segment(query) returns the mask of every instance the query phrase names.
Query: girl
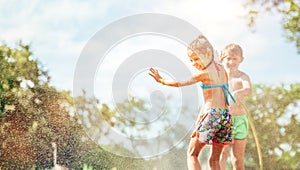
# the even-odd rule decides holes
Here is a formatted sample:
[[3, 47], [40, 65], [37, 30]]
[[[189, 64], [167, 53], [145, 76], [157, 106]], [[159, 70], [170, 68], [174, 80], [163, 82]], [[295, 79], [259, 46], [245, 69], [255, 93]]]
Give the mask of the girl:
[[203, 88], [204, 104], [199, 114], [196, 124], [196, 130], [192, 133], [187, 154], [187, 161], [188, 169], [193, 170], [197, 170], [201, 168], [198, 158], [199, 153], [206, 144], [212, 144], [212, 150], [209, 163], [211, 169], [220, 169], [220, 163], [219, 165], [220, 155], [224, 146], [233, 143], [232, 132], [232, 121], [228, 109], [229, 102], [228, 99], [228, 93], [233, 98], [227, 88], [228, 86], [228, 82], [227, 75], [223, 67], [214, 61], [214, 51], [212, 46], [205, 36], [201, 35], [188, 45], [187, 53], [192, 64], [195, 68], [199, 70], [199, 73], [195, 75], [190, 79], [182, 82], [170, 79], [167, 80], [161, 77], [157, 70], [150, 68], [149, 75], [153, 77], [158, 82], [164, 85], [176, 87], [185, 86], [201, 82], [200, 86]]

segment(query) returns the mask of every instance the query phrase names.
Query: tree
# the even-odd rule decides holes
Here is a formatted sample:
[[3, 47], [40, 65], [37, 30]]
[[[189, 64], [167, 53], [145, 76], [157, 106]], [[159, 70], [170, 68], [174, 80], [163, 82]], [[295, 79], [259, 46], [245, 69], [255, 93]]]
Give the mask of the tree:
[[[87, 136], [80, 121], [86, 119], [80, 117], [80, 113], [88, 113], [88, 120], [101, 129], [101, 123], [106, 121], [103, 119], [98, 119], [94, 122], [95, 114], [101, 114], [105, 115], [114, 113], [107, 107], [99, 108], [98, 103], [96, 99], [89, 99], [84, 96], [79, 96], [80, 102], [79, 109], [79, 114], [74, 114], [74, 100], [69, 91], [58, 91], [56, 88], [49, 85], [50, 78], [37, 59], [32, 58], [31, 52], [29, 46], [19, 43], [16, 48], [11, 48], [5, 45], [0, 45], [0, 144], [0, 169], [30, 169], [35, 168], [39, 169], [50, 168], [53, 166], [53, 148], [52, 143], [55, 143], [57, 147], [57, 163], [64, 166], [75, 169], [80, 169], [86, 164], [98, 169], [109, 169], [115, 167], [122, 168], [127, 161], [131, 159], [132, 163], [126, 165], [130, 169], [137, 169], [139, 162], [132, 159], [123, 158], [112, 153], [107, 152], [97, 145]], [[107, 118], [113, 116], [106, 116]]]
[[0, 45], [0, 138], [0, 168], [12, 168], [12, 165], [15, 165], [14, 169], [29, 169], [28, 167], [34, 166], [43, 168], [53, 166], [53, 151], [52, 142], [56, 143], [58, 147], [58, 163], [69, 166], [75, 161], [73, 153], [77, 150], [76, 146], [80, 141], [80, 134], [73, 130], [77, 128], [73, 118], [70, 117], [71, 99], [69, 92], [59, 91], [49, 85], [50, 78], [47, 73], [36, 59], [32, 58], [31, 52], [29, 46], [19, 43], [16, 48], [11, 48], [5, 45]]
[[[295, 84], [285, 85], [283, 84], [279, 86], [269, 85], [255, 85], [254, 87], [252, 96], [247, 100], [247, 106], [251, 115], [252, 116], [260, 143], [263, 157], [264, 169], [299, 169], [300, 167], [299, 159], [300, 155], [300, 133], [295, 129], [298, 129], [300, 124], [300, 118], [299, 116], [300, 112], [299, 108], [300, 102], [300, 84]], [[246, 164], [248, 168], [255, 168], [259, 167], [258, 162], [258, 155], [256, 151], [256, 146], [252, 135], [250, 134], [246, 151]]]
[[[5, 159], [9, 161], [22, 163], [33, 164], [35, 156], [33, 151], [33, 147], [30, 143], [30, 134], [27, 132], [34, 122], [34, 115], [32, 111], [33, 107], [26, 107], [32, 102], [36, 102], [35, 98], [31, 98], [33, 93], [32, 93], [31, 89], [48, 82], [48, 78], [44, 71], [38, 68], [38, 62], [31, 57], [31, 53], [29, 50], [29, 46], [20, 43], [17, 48], [10, 48], [4, 45], [0, 45], [0, 71], [1, 69], [0, 78], [0, 119], [1, 123], [0, 125], [1, 159]], [[3, 164], [5, 161], [1, 161]]]
[[266, 12], [269, 13], [273, 12], [281, 14], [283, 27], [285, 31], [285, 35], [288, 40], [295, 43], [298, 50], [298, 53], [300, 53], [300, 1], [298, 0], [248, 0], [246, 4], [245, 4], [248, 11], [249, 25], [251, 28], [254, 24], [258, 16]]

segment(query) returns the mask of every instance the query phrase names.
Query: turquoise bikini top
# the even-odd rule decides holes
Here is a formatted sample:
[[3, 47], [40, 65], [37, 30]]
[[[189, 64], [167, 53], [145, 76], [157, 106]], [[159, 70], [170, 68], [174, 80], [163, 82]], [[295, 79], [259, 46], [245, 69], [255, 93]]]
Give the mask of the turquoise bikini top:
[[230, 106], [229, 102], [228, 95], [229, 94], [231, 98], [235, 103], [236, 101], [235, 99], [227, 87], [230, 85], [226, 84], [220, 84], [210, 85], [206, 85], [200, 84], [200, 87], [204, 88], [202, 89], [216, 88], [221, 87], [223, 91], [226, 101], [226, 103], [229, 107]]

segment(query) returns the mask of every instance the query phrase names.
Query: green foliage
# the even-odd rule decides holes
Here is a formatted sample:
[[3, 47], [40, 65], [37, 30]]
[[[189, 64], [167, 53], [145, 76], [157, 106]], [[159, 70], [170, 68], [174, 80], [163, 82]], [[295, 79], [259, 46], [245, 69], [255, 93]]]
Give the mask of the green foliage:
[[[263, 156], [264, 168], [267, 169], [276, 169], [280, 167], [280, 169], [296, 169], [300, 168], [300, 164], [298, 160], [300, 155], [300, 133], [295, 129], [299, 128], [300, 123], [300, 119], [299, 115], [300, 111], [299, 107], [300, 103], [300, 84], [282, 85], [281, 86], [255, 85], [252, 96], [247, 102], [247, 106], [252, 117], [257, 131]], [[253, 168], [258, 167], [258, 156], [256, 150], [256, 146], [252, 135], [250, 134], [246, 151], [246, 160], [248, 160], [248, 166]]]
[[48, 76], [43, 70], [38, 68], [38, 64], [37, 61], [31, 58], [31, 52], [29, 51], [29, 47], [25, 45], [19, 44], [18, 48], [13, 49], [3, 45], [0, 46], [0, 68], [1, 72], [0, 77], [0, 115], [4, 113], [6, 105], [10, 109], [14, 101], [15, 101], [24, 94], [24, 89], [33, 87], [33, 86], [45, 83], [41, 81], [40, 82], [39, 78], [48, 80]]
[[[11, 48], [4, 45], [0, 45], [0, 145], [0, 169], [32, 169], [30, 168], [43, 169], [53, 167], [53, 148], [52, 143], [55, 143], [57, 147], [57, 163], [64, 166], [75, 169], [81, 169], [85, 163], [95, 169], [110, 169], [114, 167], [121, 169], [124, 163], [131, 159], [126, 159], [105, 151], [88, 138], [82, 125], [80, 114], [74, 114], [74, 98], [70, 96], [70, 92], [66, 91], [59, 91], [53, 87], [49, 86], [49, 82], [50, 78], [37, 60], [32, 58], [29, 46], [20, 44], [15, 48]], [[88, 118], [97, 129], [101, 129], [101, 124], [105, 120], [96, 118], [102, 118], [99, 114], [108, 115], [105, 117], [111, 117], [115, 114], [109, 108], [103, 105], [102, 109], [99, 108], [97, 100], [81, 96], [77, 98], [81, 102], [76, 103], [79, 108], [79, 112], [88, 113]], [[133, 163], [128, 165], [128, 169], [134, 169], [137, 165], [132, 158]]]
[[300, 53], [300, 1], [298, 0], [248, 0], [246, 4], [245, 5], [248, 10], [248, 16], [247, 16], [249, 20], [248, 26], [252, 27], [255, 23], [255, 21], [259, 15], [268, 12], [266, 13], [271, 13], [275, 12], [280, 14], [282, 18], [282, 24], [285, 31], [285, 35], [288, 40], [295, 43], [298, 50], [298, 53]]
[[[71, 121], [68, 110], [63, 106], [70, 105], [67, 93], [57, 91], [56, 89], [48, 85], [50, 79], [46, 71], [44, 71], [38, 61], [32, 58], [29, 46], [20, 44], [15, 48], [10, 48], [4, 45], [0, 46], [0, 55], [1, 59], [0, 66], [1, 70], [0, 79], [0, 123], [1, 158], [6, 160], [1, 161], [0, 167], [6, 167], [7, 164], [15, 164], [12, 162], [19, 162], [19, 164], [33, 165], [39, 167], [51, 167], [53, 164], [52, 148], [51, 143], [56, 142], [60, 148], [58, 154], [66, 156], [70, 161], [66, 161], [65, 164], [72, 162], [72, 157], [69, 153], [74, 149], [73, 145], [68, 145], [76, 138], [76, 134], [72, 134], [70, 129], [74, 128]], [[60, 156], [61, 160], [65, 157]]]

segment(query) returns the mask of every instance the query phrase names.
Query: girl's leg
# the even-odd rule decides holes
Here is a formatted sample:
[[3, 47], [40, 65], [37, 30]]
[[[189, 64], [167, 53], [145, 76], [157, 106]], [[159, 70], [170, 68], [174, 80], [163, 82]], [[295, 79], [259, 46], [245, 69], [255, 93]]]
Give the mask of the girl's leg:
[[188, 169], [191, 170], [201, 170], [201, 167], [199, 162], [198, 159], [199, 154], [201, 150], [205, 145], [205, 143], [200, 143], [198, 139], [194, 137], [195, 138], [191, 138], [189, 145], [189, 147], [187, 153], [187, 161]]
[[228, 159], [230, 152], [230, 146], [228, 145], [229, 146], [224, 146], [223, 150], [221, 154], [220, 162], [220, 166], [221, 170], [226, 170], [227, 159]]
[[212, 145], [212, 149], [211, 154], [209, 161], [209, 163], [211, 170], [220, 170], [220, 156], [224, 146]]

